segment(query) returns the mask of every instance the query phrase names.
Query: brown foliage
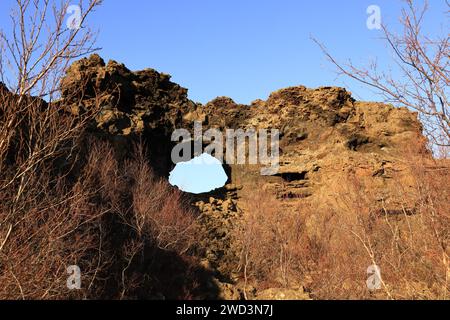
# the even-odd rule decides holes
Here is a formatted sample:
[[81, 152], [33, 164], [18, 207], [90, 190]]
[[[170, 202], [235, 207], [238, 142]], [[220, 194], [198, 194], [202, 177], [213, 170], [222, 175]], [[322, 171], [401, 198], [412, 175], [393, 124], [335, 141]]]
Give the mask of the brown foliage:
[[[192, 262], [185, 253], [190, 249], [195, 240], [195, 217], [184, 205], [179, 192], [171, 188], [168, 184], [154, 177], [142, 153], [136, 153], [136, 158], [121, 165], [115, 160], [114, 151], [106, 144], [94, 144], [79, 177], [73, 183], [68, 176], [54, 176], [49, 172], [40, 170], [38, 174], [31, 176], [28, 186], [19, 200], [15, 201], [16, 185], [9, 185], [2, 194], [0, 209], [0, 221], [2, 221], [0, 259], [1, 298], [15, 299], [19, 298], [30, 299], [97, 298], [105, 297], [114, 298], [150, 297], [162, 291], [151, 281], [158, 281], [165, 276], [161, 264], [180, 264], [183, 260], [187, 270]], [[82, 272], [82, 290], [70, 290], [65, 286], [68, 275], [66, 270], [69, 265], [78, 265]], [[172, 287], [171, 295], [176, 296], [182, 290], [189, 293], [189, 288], [183, 289]], [[144, 292], [144, 284], [149, 287]]]
[[[391, 190], [396, 205], [394, 210], [386, 205], [383, 199], [376, 199], [364, 181], [353, 176], [333, 187], [335, 192], [334, 199], [321, 204], [305, 202], [295, 210], [285, 208], [261, 188], [255, 188], [256, 192], [248, 202], [247, 207], [251, 208], [245, 213], [240, 229], [233, 234], [242, 249], [241, 269], [244, 281], [255, 285], [258, 290], [270, 287], [296, 287], [303, 284], [314, 298], [325, 299], [448, 299], [450, 290], [449, 279], [450, 274], [449, 257], [450, 204], [449, 200], [450, 164], [441, 161], [437, 162], [413, 156], [406, 164], [416, 177], [411, 183], [399, 182], [397, 190]], [[378, 265], [381, 271], [380, 289], [372, 291], [368, 289], [366, 282], [370, 275], [366, 270], [373, 265]]]
[[[195, 218], [180, 195], [165, 182], [154, 177], [145, 157], [142, 145], [123, 163], [116, 160], [115, 151], [106, 143], [89, 141], [87, 133], [99, 109], [98, 98], [90, 109], [75, 115], [68, 113], [63, 101], [54, 101], [59, 95], [60, 81], [71, 60], [94, 51], [94, 35], [85, 24], [88, 15], [100, 4], [100, 0], [82, 0], [78, 4], [85, 4], [81, 19], [82, 28], [68, 30], [65, 25], [68, 0], [58, 3], [51, 0], [18, 0], [12, 18], [12, 35], [0, 32], [0, 96], [0, 283], [0, 299], [126, 298], [149, 297], [161, 294], [171, 298], [192, 296], [192, 289], [197, 285], [195, 259], [186, 254], [195, 240]], [[69, 290], [66, 285], [67, 267], [78, 264], [82, 273], [82, 290]], [[185, 274], [193, 275], [188, 279], [177, 283], [161, 283], [170, 276]], [[49, 102], [31, 96], [46, 97]]]

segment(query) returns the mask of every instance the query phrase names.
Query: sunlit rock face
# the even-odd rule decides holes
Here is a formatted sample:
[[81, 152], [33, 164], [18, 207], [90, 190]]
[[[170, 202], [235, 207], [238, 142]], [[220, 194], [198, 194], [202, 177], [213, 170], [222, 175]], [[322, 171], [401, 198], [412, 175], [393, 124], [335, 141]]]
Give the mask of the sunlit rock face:
[[177, 186], [182, 191], [197, 194], [209, 192], [224, 186], [228, 178], [224, 170], [220, 161], [208, 154], [202, 154], [201, 156], [193, 158], [192, 160], [185, 162], [181, 162], [176, 165], [174, 169], [170, 172], [169, 181], [173, 186]]
[[[247, 200], [260, 190], [274, 199], [274, 207], [296, 214], [301, 207], [328, 208], [330, 203], [345, 209], [346, 199], [335, 196], [345, 181], [351, 179], [361, 194], [369, 194], [373, 202], [370, 206], [392, 212], [412, 209], [417, 201], [397, 197], [398, 185], [404, 185], [411, 189], [414, 175], [405, 164], [409, 160], [407, 151], [416, 154], [427, 153], [421, 125], [416, 114], [405, 108], [395, 108], [388, 104], [356, 101], [346, 89], [335, 87], [322, 87], [314, 89], [298, 86], [282, 89], [272, 93], [267, 100], [256, 100], [248, 105], [239, 104], [226, 97], [219, 97], [204, 105], [189, 100], [186, 89], [170, 81], [170, 76], [151, 69], [132, 71], [116, 61], [105, 62], [97, 55], [74, 62], [62, 82], [62, 102], [72, 114], [77, 115], [98, 104], [101, 110], [89, 129], [89, 133], [112, 142], [119, 159], [129, 156], [134, 142], [143, 141], [148, 150], [148, 157], [154, 173], [160, 177], [168, 177], [171, 184], [186, 192], [199, 195], [185, 194], [192, 205], [198, 210], [203, 240], [197, 245], [204, 249], [206, 261], [222, 274], [231, 277], [239, 261], [241, 252], [235, 252], [231, 231], [251, 209]], [[240, 165], [220, 162], [207, 154], [187, 162], [174, 164], [170, 155], [176, 143], [170, 139], [175, 129], [187, 129], [192, 135], [194, 121], [202, 122], [204, 130], [214, 128], [224, 132], [228, 129], [279, 129], [280, 147], [279, 170], [274, 176], [260, 176], [261, 165]], [[320, 220], [319, 216], [312, 214], [305, 223], [313, 233]], [[272, 296], [274, 292], [268, 291], [263, 296]]]
[[414, 148], [415, 153], [425, 152], [425, 140], [416, 114], [406, 109], [380, 103], [357, 102], [345, 88], [327, 87], [312, 89], [301, 86], [286, 88], [272, 93], [267, 100], [256, 100], [249, 105], [241, 105], [226, 97], [220, 97], [204, 105], [189, 100], [186, 89], [170, 81], [170, 76], [151, 69], [132, 71], [116, 61], [105, 62], [97, 54], [76, 62], [69, 68], [62, 82], [62, 101], [76, 115], [98, 103], [101, 110], [91, 128], [93, 132], [112, 141], [119, 156], [126, 158], [134, 142], [142, 140], [148, 148], [149, 160], [155, 173], [161, 177], [167, 177], [175, 165], [171, 158], [171, 152], [175, 144], [170, 138], [175, 129], [183, 128], [192, 132], [194, 120], [201, 122], [204, 129], [216, 128], [223, 132], [228, 129], [277, 129], [280, 133], [280, 165], [278, 173], [272, 177], [261, 176], [259, 166], [225, 164], [229, 180], [220, 164], [206, 166], [189, 163], [179, 164], [171, 175], [171, 181], [181, 189], [194, 193], [202, 193], [221, 187], [226, 180], [231, 184], [240, 186], [238, 198], [253, 193], [256, 185], [262, 185], [280, 201], [280, 205], [296, 207], [314, 199], [321, 203], [334, 192], [331, 188], [352, 174], [359, 181], [365, 180], [365, 188], [384, 201], [384, 205], [397, 206], [391, 193], [399, 183], [392, 175], [404, 174], [406, 181], [411, 174], [403, 169], [404, 150]]

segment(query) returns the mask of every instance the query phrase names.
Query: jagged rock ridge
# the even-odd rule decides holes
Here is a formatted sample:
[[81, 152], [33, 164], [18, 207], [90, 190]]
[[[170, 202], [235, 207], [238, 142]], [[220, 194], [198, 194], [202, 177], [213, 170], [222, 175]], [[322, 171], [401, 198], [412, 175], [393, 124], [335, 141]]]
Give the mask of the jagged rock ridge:
[[149, 144], [153, 167], [162, 176], [167, 176], [174, 165], [169, 158], [173, 145], [169, 137], [175, 128], [192, 128], [193, 120], [202, 121], [204, 127], [224, 129], [229, 128], [276, 128], [280, 130], [280, 169], [277, 175], [269, 177], [261, 176], [258, 165], [225, 165], [230, 178], [229, 184], [225, 188], [195, 198], [193, 202], [202, 213], [205, 234], [205, 263], [227, 274], [227, 264], [235, 257], [228, 236], [234, 220], [246, 212], [245, 197], [253, 192], [256, 183], [277, 196], [280, 206], [287, 210], [307, 202], [319, 207], [335, 196], [332, 187], [351, 174], [362, 180], [385, 206], [396, 208], [396, 199], [390, 192], [398, 181], [391, 179], [394, 172], [405, 182], [411, 175], [403, 166], [403, 151], [414, 146], [417, 153], [426, 151], [422, 128], [416, 114], [405, 108], [395, 108], [387, 104], [355, 101], [346, 89], [335, 87], [325, 87], [311, 89], [301, 86], [286, 88], [273, 93], [266, 101], [257, 100], [248, 105], [241, 105], [226, 97], [219, 97], [204, 105], [188, 100], [187, 90], [170, 81], [170, 76], [151, 69], [133, 72], [115, 61], [105, 63], [97, 54], [73, 63], [63, 80], [62, 97], [71, 111], [76, 114], [98, 103], [102, 110], [96, 120], [97, 131], [111, 138], [126, 152], [129, 140], [141, 136]]

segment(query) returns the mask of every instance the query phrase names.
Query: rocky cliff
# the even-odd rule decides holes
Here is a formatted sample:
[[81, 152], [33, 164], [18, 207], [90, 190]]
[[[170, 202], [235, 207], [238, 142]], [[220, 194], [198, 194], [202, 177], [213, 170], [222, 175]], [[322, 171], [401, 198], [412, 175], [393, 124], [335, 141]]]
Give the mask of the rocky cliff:
[[320, 196], [327, 191], [327, 184], [348, 172], [353, 172], [370, 178], [379, 189], [382, 196], [393, 170], [399, 170], [404, 149], [414, 145], [418, 152], [426, 152], [422, 129], [416, 114], [404, 108], [396, 108], [386, 104], [355, 101], [344, 88], [328, 87], [309, 89], [302, 86], [288, 88], [272, 93], [266, 101], [256, 100], [250, 105], [241, 105], [226, 97], [220, 97], [204, 105], [188, 100], [186, 89], [170, 81], [170, 76], [151, 69], [133, 72], [115, 61], [104, 62], [97, 54], [73, 63], [62, 83], [62, 97], [71, 112], [80, 113], [96, 104], [102, 109], [96, 119], [96, 125], [99, 131], [123, 140], [140, 136], [146, 137], [159, 168], [164, 169], [161, 175], [166, 175], [173, 166], [169, 157], [172, 144], [169, 137], [175, 128], [192, 128], [193, 120], [202, 121], [204, 128], [231, 128], [276, 128], [280, 130], [280, 169], [278, 174], [272, 177], [260, 177], [258, 167], [234, 165], [228, 170], [231, 184], [243, 185], [240, 192], [245, 193], [248, 182], [261, 181], [276, 192], [281, 201], [289, 203], [313, 196]]
[[[395, 195], [391, 192], [400, 179], [407, 184], [412, 173], [404, 168], [404, 151], [413, 148], [415, 153], [426, 153], [425, 142], [417, 115], [405, 108], [396, 108], [386, 104], [355, 101], [349, 92], [342, 88], [328, 87], [309, 89], [302, 86], [288, 88], [272, 93], [267, 100], [257, 100], [249, 105], [241, 105], [226, 97], [220, 97], [204, 105], [188, 100], [186, 89], [170, 81], [170, 76], [151, 69], [133, 72], [115, 61], [104, 62], [97, 54], [73, 63], [63, 81], [62, 98], [72, 113], [77, 114], [97, 104], [101, 109], [96, 121], [97, 131], [115, 140], [119, 152], [125, 155], [131, 138], [143, 137], [150, 148], [151, 161], [156, 171], [162, 176], [167, 176], [174, 165], [169, 158], [173, 145], [169, 137], [175, 128], [191, 128], [194, 120], [202, 121], [204, 127], [229, 128], [275, 128], [280, 130], [280, 170], [275, 176], [261, 176], [258, 165], [237, 165], [225, 166], [230, 179], [228, 184], [220, 190], [194, 197], [192, 202], [201, 211], [205, 235], [205, 264], [232, 278], [233, 274], [227, 266], [235, 258], [229, 232], [235, 221], [247, 211], [245, 200], [257, 185], [275, 195], [280, 207], [290, 210], [307, 203], [318, 207], [326, 205], [327, 200], [335, 197], [334, 187], [351, 175], [364, 182], [363, 188], [375, 196], [374, 206], [383, 203], [383, 207], [394, 212], [397, 208]], [[415, 210], [412, 202], [409, 210]], [[397, 178], [392, 180], [394, 172]]]

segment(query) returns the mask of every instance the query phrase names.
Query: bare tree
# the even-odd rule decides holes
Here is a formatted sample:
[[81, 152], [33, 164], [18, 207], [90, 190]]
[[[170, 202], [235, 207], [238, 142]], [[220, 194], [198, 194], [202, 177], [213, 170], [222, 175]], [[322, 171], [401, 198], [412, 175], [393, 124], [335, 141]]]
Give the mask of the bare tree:
[[[76, 252], [90, 249], [73, 247], [69, 255], [65, 255], [59, 260], [54, 257], [53, 246], [60, 242], [70, 250], [66, 235], [94, 221], [93, 229], [97, 227], [96, 222], [101, 214], [94, 210], [80, 209], [87, 214], [76, 215], [92, 190], [85, 188], [72, 187], [66, 178], [76, 161], [80, 147], [80, 140], [88, 122], [93, 119], [97, 108], [76, 116], [65, 111], [63, 103], [54, 101], [59, 95], [60, 81], [70, 63], [75, 59], [94, 50], [95, 34], [84, 26], [87, 17], [102, 0], [82, 0], [77, 4], [81, 11], [74, 26], [66, 24], [69, 1], [41, 0], [17, 0], [11, 15], [11, 34], [0, 31], [0, 201], [0, 263], [8, 268], [0, 270], [0, 278], [12, 280], [12, 285], [18, 288], [4, 287], [7, 292], [20, 292], [21, 297], [51, 297], [54, 293], [55, 279], [64, 279], [65, 264], [75, 260], [80, 255]], [[18, 272], [23, 265], [22, 270], [33, 270], [30, 274]], [[33, 274], [42, 275], [42, 279], [33, 278]], [[85, 231], [86, 237], [95, 236]]]
[[[31, 94], [41, 96], [48, 96], [57, 92], [61, 74], [74, 59], [96, 50], [94, 46], [95, 40], [95, 33], [90, 29], [84, 26], [87, 17], [103, 0], [79, 0], [78, 5], [70, 6], [69, 1], [65, 0], [60, 3], [53, 0], [16, 0], [17, 7], [11, 13], [12, 30], [9, 36], [4, 32], [0, 30], [0, 46], [3, 50], [0, 62], [1, 80], [11, 89], [20, 95]], [[74, 8], [75, 22], [72, 26], [68, 21], [70, 8]], [[5, 73], [9, 71], [9, 78]]]
[[[16, 6], [11, 15], [11, 34], [9, 38], [5, 32], [0, 31], [0, 48], [2, 48], [0, 63], [1, 80], [6, 84], [0, 93], [1, 102], [0, 107], [0, 170], [5, 163], [5, 158], [13, 144], [17, 150], [22, 151], [21, 158], [16, 158], [16, 172], [1, 186], [0, 190], [20, 179], [22, 184], [26, 184], [26, 177], [42, 163], [50, 158], [55, 158], [64, 150], [62, 146], [70, 147], [69, 141], [74, 140], [81, 132], [87, 121], [92, 117], [92, 113], [77, 117], [61, 116], [61, 108], [54, 104], [48, 104], [37, 98], [32, 98], [31, 94], [46, 98], [50, 103], [58, 95], [60, 81], [70, 62], [74, 59], [95, 50], [94, 46], [95, 38], [91, 30], [82, 26], [88, 15], [100, 4], [102, 0], [81, 0], [77, 7], [80, 11], [76, 18], [77, 24], [72, 27], [66, 23], [66, 13], [69, 6], [69, 1], [58, 2], [49, 0], [16, 0]], [[23, 187], [18, 187], [18, 197], [23, 191]], [[83, 4], [87, 9], [82, 12]], [[14, 93], [9, 95], [8, 89]]]
[[[368, 67], [357, 67], [351, 61], [344, 63], [338, 62], [324, 45], [317, 40], [313, 39], [320, 47], [329, 60], [336, 66], [339, 74], [347, 76], [373, 88], [388, 102], [398, 106], [405, 106], [417, 111], [420, 119], [424, 125], [424, 132], [433, 146], [448, 148], [450, 144], [450, 120], [449, 97], [450, 77], [449, 60], [450, 50], [449, 45], [450, 37], [444, 25], [444, 34], [440, 36], [432, 36], [425, 34], [423, 26], [425, 17], [429, 7], [427, 1], [420, 9], [413, 0], [405, 0], [407, 6], [403, 9], [400, 20], [403, 30], [402, 34], [397, 34], [390, 30], [386, 24], [382, 25], [383, 40], [387, 42], [388, 46], [393, 52], [395, 67], [398, 73], [394, 75], [391, 71], [381, 71], [376, 62], [372, 62]], [[448, 18], [450, 11], [448, 10], [443, 14]], [[446, 5], [450, 10], [450, 3], [446, 0]]]

